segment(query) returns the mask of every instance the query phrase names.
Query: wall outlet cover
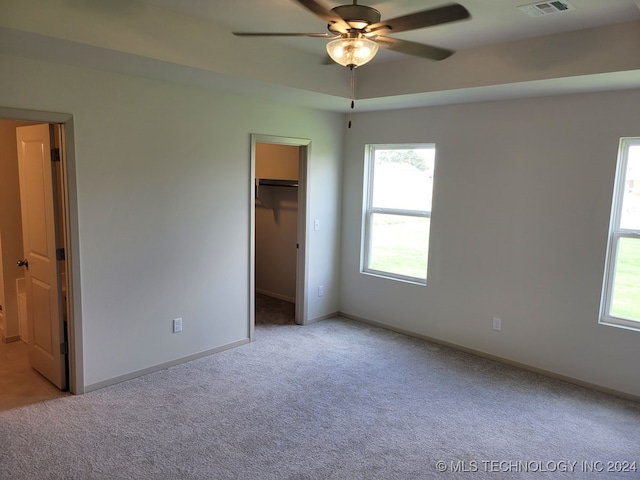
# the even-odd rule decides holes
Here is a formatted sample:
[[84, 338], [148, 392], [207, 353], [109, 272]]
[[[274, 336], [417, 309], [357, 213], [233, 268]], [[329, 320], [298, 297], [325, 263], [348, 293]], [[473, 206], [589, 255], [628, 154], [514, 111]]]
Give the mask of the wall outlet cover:
[[177, 318], [173, 320], [173, 333], [177, 333], [182, 331], [182, 318]]
[[501, 329], [501, 319], [496, 317], [494, 317], [493, 320], [493, 329], [497, 331], [500, 331]]

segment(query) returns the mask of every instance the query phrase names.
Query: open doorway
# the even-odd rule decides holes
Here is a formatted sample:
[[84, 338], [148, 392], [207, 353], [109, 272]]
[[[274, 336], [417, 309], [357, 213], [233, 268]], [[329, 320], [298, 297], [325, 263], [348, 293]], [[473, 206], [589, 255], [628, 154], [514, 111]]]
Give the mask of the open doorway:
[[307, 203], [306, 180], [309, 140], [261, 135], [251, 135], [251, 186], [250, 292], [249, 306], [250, 310], [250, 338], [253, 339], [256, 316], [256, 294], [261, 303], [280, 313], [290, 310], [296, 324], [306, 324], [306, 281], [307, 273], [306, 224], [306, 207]]
[[[8, 347], [2, 352], [19, 352], [15, 355], [24, 355], [26, 349], [31, 367], [36, 370], [59, 388], [75, 393], [82, 393], [83, 389], [77, 360], [80, 354], [79, 315], [74, 307], [80, 293], [74, 286], [78, 284], [77, 267], [70, 260], [77, 257], [72, 247], [71, 236], [75, 229], [76, 210], [71, 198], [75, 198], [75, 189], [70, 187], [73, 170], [73, 128], [71, 115], [0, 108], [0, 124], [3, 134], [0, 138], [0, 148], [15, 154], [3, 157], [2, 174], [11, 173], [10, 177], [3, 177], [3, 182], [13, 187], [3, 190], [0, 207], [5, 214], [0, 225], [0, 234], [5, 239], [0, 252], [1, 271], [3, 278], [0, 284], [3, 315], [1, 319], [3, 340]], [[51, 325], [60, 335], [49, 343], [53, 346], [48, 353], [42, 349], [48, 334], [41, 324], [37, 324], [40, 330], [34, 334], [32, 322], [25, 322], [25, 317], [32, 318], [34, 310], [41, 311], [44, 288], [36, 291], [27, 287], [32, 277], [39, 288], [45, 285], [39, 277], [41, 270], [41, 258], [30, 257], [24, 248], [24, 220], [21, 215], [24, 204], [24, 186], [18, 187], [20, 180], [18, 158], [15, 153], [18, 147], [16, 133], [18, 129], [28, 129], [41, 126], [49, 146], [46, 150], [47, 161], [42, 163], [50, 175], [43, 185], [48, 184], [42, 195], [31, 192], [32, 198], [42, 199], [50, 196], [56, 224], [52, 255], [55, 264], [53, 282], [49, 289], [56, 292], [55, 296], [60, 302], [58, 306], [46, 301], [54, 306]], [[57, 378], [49, 378], [50, 374], [43, 365], [43, 354], [53, 353], [60, 361], [60, 374]], [[29, 222], [31, 230], [36, 229], [45, 230], [49, 227], [39, 226], [40, 222], [49, 223], [36, 213]], [[29, 298], [37, 297], [40, 307], [29, 310]], [[16, 372], [10, 371], [8, 377], [18, 379]], [[26, 347], [16, 347], [17, 342], [25, 343]], [[38, 251], [39, 243], [34, 250]]]

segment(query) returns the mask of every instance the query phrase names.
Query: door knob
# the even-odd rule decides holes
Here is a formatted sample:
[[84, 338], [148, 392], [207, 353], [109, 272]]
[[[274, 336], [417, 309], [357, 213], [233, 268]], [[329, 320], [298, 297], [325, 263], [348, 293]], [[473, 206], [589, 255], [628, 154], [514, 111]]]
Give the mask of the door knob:
[[28, 268], [28, 262], [25, 258], [25, 260], [21, 260], [17, 261], [17, 266], [20, 267], [24, 267]]

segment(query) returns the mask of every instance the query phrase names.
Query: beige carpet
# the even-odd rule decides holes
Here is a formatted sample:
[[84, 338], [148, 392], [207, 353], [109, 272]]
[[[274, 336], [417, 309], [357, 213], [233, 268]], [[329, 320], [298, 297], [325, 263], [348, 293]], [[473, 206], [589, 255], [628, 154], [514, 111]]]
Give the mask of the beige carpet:
[[256, 325], [256, 342], [80, 396], [72, 396], [0, 412], [0, 479], [232, 479], [405, 480], [428, 479], [637, 479], [640, 450], [640, 404], [627, 401], [353, 321], [337, 318], [306, 326], [270, 324]]
[[[31, 368], [28, 357], [28, 345], [21, 341], [8, 343], [0, 342], [0, 411], [71, 395], [67, 392], [62, 392], [36, 371]], [[294, 304], [264, 295], [256, 294], [256, 324], [266, 325], [270, 324], [287, 325], [294, 325]]]

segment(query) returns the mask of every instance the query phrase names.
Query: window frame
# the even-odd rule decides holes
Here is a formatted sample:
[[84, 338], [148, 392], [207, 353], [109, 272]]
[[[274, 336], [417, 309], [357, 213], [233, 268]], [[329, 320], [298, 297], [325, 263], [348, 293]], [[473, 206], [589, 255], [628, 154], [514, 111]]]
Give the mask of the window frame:
[[[425, 272], [425, 278], [414, 277], [387, 271], [369, 268], [371, 257], [373, 218], [374, 214], [396, 215], [401, 217], [422, 218], [431, 219], [432, 210], [397, 209], [372, 206], [373, 199], [375, 168], [375, 151], [380, 150], [396, 150], [429, 149], [434, 150], [434, 162], [433, 175], [435, 179], [435, 167], [436, 143], [403, 143], [401, 144], [366, 144], [364, 159], [364, 184], [362, 225], [361, 232], [362, 245], [361, 252], [360, 273], [379, 277], [423, 286], [427, 283], [429, 263], [427, 258], [427, 270]], [[429, 224], [429, 238], [426, 248], [427, 257], [429, 253], [431, 227]], [[433, 198], [433, 188], [431, 194]]]
[[613, 293], [619, 245], [622, 238], [629, 238], [640, 241], [640, 229], [627, 229], [620, 226], [621, 222], [627, 170], [630, 147], [635, 146], [640, 147], [640, 137], [621, 137], [619, 145], [612, 202], [605, 267], [599, 318], [600, 324], [618, 327], [636, 331], [640, 331], [640, 320], [634, 320], [615, 316], [611, 313], [613, 306]]

